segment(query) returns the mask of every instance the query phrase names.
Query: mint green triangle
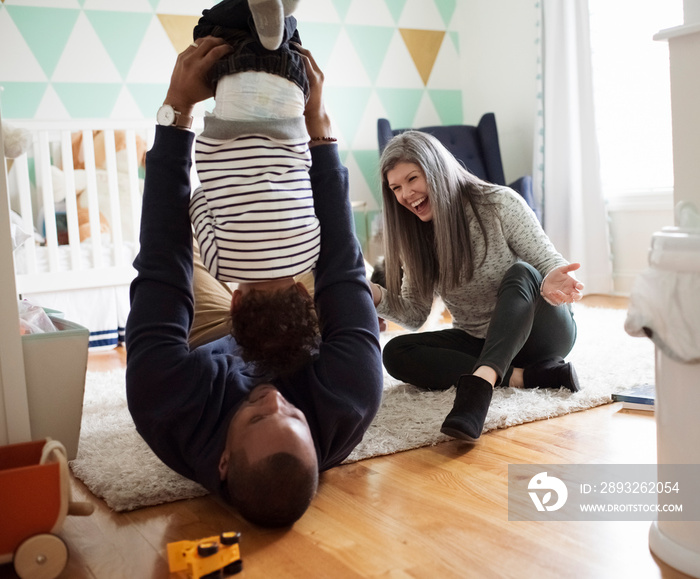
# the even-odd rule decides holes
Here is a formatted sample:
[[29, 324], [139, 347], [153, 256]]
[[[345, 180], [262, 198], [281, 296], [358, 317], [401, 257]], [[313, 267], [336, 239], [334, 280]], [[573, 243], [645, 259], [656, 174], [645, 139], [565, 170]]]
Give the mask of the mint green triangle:
[[0, 93], [0, 105], [2, 105], [2, 113], [4, 118], [9, 119], [30, 119], [34, 117], [48, 86], [48, 82], [8, 82], [2, 81], [0, 85], [3, 89]]
[[424, 92], [423, 89], [380, 88], [379, 88], [376, 88], [377, 94], [387, 113], [387, 117], [394, 129], [401, 128], [413, 128], [413, 123]]
[[406, 3], [406, 0], [384, 0], [386, 5], [392, 16], [394, 20], [394, 22], [398, 23]]
[[451, 21], [454, 14], [456, 8], [456, 4], [457, 0], [434, 0], [436, 6], [442, 17], [446, 27], [448, 27]]
[[126, 78], [142, 42], [153, 16], [149, 13], [86, 10], [85, 13], [122, 77]]
[[455, 47], [457, 53], [459, 56], [460, 52], [459, 33], [456, 31], [449, 31], [447, 34], [451, 39]]
[[161, 0], [149, 0], [149, 2], [152, 7], [154, 11], [156, 11], [158, 6], [159, 5]]
[[429, 89], [428, 93], [440, 118], [443, 125], [448, 125], [463, 124], [462, 93], [460, 90], [447, 90]]
[[395, 27], [368, 26], [360, 25], [346, 25], [346, 30], [355, 50], [360, 58], [366, 71], [372, 82], [376, 82], [385, 59], [388, 48], [395, 31]]
[[154, 118], [158, 109], [162, 104], [168, 89], [168, 83], [135, 83], [126, 85], [130, 94], [138, 106], [140, 111], [145, 118]]
[[379, 151], [374, 150], [354, 150], [353, 154], [357, 163], [377, 205], [381, 207], [382, 203], [382, 197], [380, 184], [379, 167]]
[[67, 83], [54, 83], [53, 87], [72, 118], [109, 118], [115, 105], [122, 88], [120, 83]]
[[5, 6], [8, 12], [46, 75], [50, 78], [56, 67], [78, 18], [80, 10], [74, 9], [18, 6]]
[[324, 93], [327, 100], [328, 110], [333, 112], [331, 114], [333, 122], [339, 127], [347, 143], [352, 143], [359, 127], [371, 93], [371, 88], [367, 87], [324, 87]]
[[327, 70], [327, 66], [334, 48], [342, 26], [338, 23], [312, 23], [306, 22], [299, 25], [298, 29], [303, 46], [309, 49], [318, 65], [323, 71]]
[[350, 6], [353, 0], [331, 0], [334, 6], [340, 17], [341, 21], [344, 21]]

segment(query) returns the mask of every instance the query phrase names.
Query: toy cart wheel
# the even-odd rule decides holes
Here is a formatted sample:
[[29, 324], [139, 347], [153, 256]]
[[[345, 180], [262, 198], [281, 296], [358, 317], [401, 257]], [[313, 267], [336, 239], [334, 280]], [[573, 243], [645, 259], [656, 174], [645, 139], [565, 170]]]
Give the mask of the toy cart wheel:
[[225, 532], [220, 534], [220, 541], [222, 545], [228, 545], [238, 544], [240, 540], [240, 533], [234, 532]]
[[197, 544], [197, 550], [200, 557], [208, 557], [217, 553], [219, 549], [219, 546], [217, 542], [208, 541]]
[[240, 559], [224, 567], [223, 570], [224, 576], [228, 576], [236, 574], [242, 571], [243, 565], [243, 561]]
[[13, 562], [16, 573], [22, 579], [54, 579], [61, 573], [67, 564], [68, 556], [68, 548], [61, 538], [51, 534], [38, 534], [27, 539], [17, 548], [14, 554]]

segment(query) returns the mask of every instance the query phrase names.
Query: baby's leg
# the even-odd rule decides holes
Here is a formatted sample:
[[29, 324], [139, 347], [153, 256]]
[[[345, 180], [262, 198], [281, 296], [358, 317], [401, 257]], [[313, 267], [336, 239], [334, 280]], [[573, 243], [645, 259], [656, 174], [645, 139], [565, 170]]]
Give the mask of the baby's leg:
[[301, 0], [282, 0], [283, 7], [284, 9], [284, 13], [285, 17], [290, 15], [294, 13], [300, 1]]
[[261, 43], [267, 50], [276, 50], [280, 45], [282, 41], [284, 30], [284, 19], [285, 15], [282, 0], [248, 0], [255, 25]]
[[190, 347], [193, 348], [216, 340], [230, 334], [230, 315], [232, 296], [232, 291], [228, 285], [215, 279], [201, 262], [198, 245], [194, 243], [194, 270], [193, 281], [194, 303], [195, 310], [193, 322], [189, 337]]

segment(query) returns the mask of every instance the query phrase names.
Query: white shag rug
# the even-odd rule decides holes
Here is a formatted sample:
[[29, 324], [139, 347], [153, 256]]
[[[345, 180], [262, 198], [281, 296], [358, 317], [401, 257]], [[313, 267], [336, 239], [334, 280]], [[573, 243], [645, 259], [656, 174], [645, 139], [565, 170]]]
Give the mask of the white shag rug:
[[[124, 511], [204, 495], [207, 490], [173, 472], [154, 455], [136, 431], [126, 405], [124, 372], [120, 370], [106, 373], [87, 373], [83, 416], [78, 455], [71, 465], [73, 472], [97, 496], [101, 498], [115, 511]], [[654, 349], [650, 339], [629, 337], [623, 327], [626, 311], [587, 307], [577, 304], [575, 310], [578, 332], [577, 344], [567, 359], [575, 364], [582, 388], [580, 392], [573, 394], [566, 390], [519, 390], [508, 388], [496, 388], [485, 425], [486, 431], [554, 417], [610, 403], [612, 393], [637, 384], [654, 381]], [[361, 443], [345, 461], [349, 462], [435, 444], [450, 439], [439, 431], [442, 421], [451, 408], [454, 398], [454, 387], [442, 392], [426, 392], [395, 380], [385, 374], [384, 394], [381, 408]], [[383, 344], [395, 334], [386, 333], [382, 337]]]

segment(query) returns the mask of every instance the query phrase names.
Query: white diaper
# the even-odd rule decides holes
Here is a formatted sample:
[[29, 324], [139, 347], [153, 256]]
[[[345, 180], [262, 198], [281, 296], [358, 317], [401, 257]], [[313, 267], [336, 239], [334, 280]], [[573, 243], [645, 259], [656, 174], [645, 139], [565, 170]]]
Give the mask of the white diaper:
[[249, 120], [277, 118], [295, 118], [303, 115], [305, 107], [305, 101], [303, 92], [295, 83], [275, 74], [252, 71], [231, 74], [221, 77], [218, 82], [215, 97], [215, 106], [212, 112], [215, 116], [225, 120]]

